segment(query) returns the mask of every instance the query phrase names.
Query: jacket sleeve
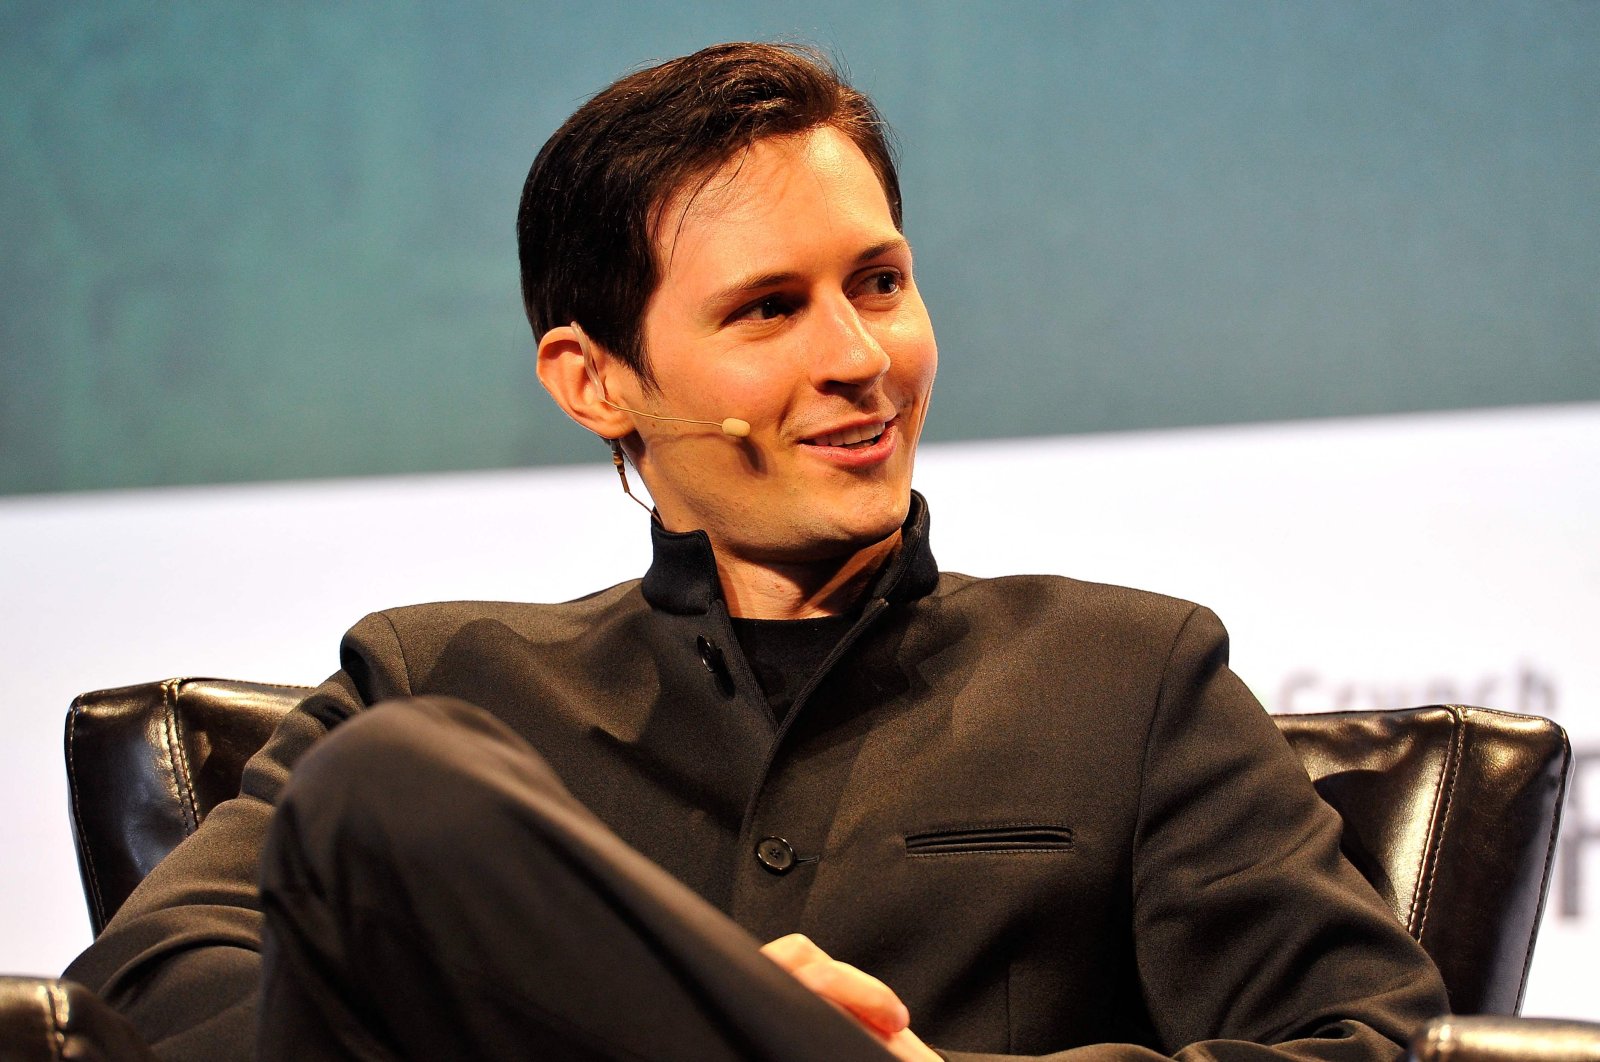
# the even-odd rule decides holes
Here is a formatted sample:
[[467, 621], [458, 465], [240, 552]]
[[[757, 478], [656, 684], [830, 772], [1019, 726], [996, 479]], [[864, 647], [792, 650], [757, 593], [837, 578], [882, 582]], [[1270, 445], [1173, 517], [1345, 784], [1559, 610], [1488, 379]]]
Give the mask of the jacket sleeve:
[[366, 617], [346, 635], [341, 647], [341, 668], [285, 717], [267, 744], [244, 768], [240, 796], [216, 806], [198, 830], [151, 871], [93, 943], [64, 973], [89, 987], [129, 1019], [162, 1060], [217, 1062], [252, 1058], [260, 974], [261, 920], [257, 883], [260, 854], [273, 808], [295, 762], [314, 742], [340, 721], [375, 701], [408, 693], [404, 661], [391, 623], [380, 613]]
[[[1243, 683], [1227, 667], [1227, 634], [1212, 612], [1196, 607], [1174, 639], [1146, 738], [1132, 866], [1134, 960], [1156, 1049], [1128, 1044], [1091, 1045], [1044, 1056], [1056, 1062], [1123, 1059], [1398, 1059], [1409, 1035], [1426, 1020], [1449, 1009], [1437, 970], [1376, 893], [1340, 853], [1341, 821], [1313, 790], [1302, 764]], [[952, 1062], [979, 1062], [996, 1056], [943, 1051]]]

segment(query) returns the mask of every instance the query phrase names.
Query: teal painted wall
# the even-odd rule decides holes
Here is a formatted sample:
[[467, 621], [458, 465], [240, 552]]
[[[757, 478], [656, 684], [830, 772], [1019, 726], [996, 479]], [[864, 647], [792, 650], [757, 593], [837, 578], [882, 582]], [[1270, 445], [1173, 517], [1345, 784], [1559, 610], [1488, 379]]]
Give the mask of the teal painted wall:
[[512, 222], [520, 182], [538, 146], [571, 109], [626, 68], [724, 38], [784, 36], [837, 51], [900, 131], [909, 230], [944, 354], [931, 437], [943, 440], [1598, 399], [1600, 383], [1600, 3], [1143, 2], [1129, 3], [789, 3], [407, 5], [12, 3], [0, 15], [0, 493], [500, 467], [604, 459], [596, 443], [565, 421], [537, 388], [517, 297]]

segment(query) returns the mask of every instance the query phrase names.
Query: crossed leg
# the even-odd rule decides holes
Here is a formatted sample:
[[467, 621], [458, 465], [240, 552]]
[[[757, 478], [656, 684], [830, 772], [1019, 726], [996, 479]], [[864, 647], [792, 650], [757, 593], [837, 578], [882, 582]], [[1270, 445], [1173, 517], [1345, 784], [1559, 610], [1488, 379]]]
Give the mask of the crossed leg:
[[483, 710], [446, 698], [420, 698], [370, 709], [336, 729], [300, 761], [275, 815], [263, 862], [262, 895], [267, 927], [257, 1056], [263, 1060], [648, 1059], [666, 1062], [732, 1062], [743, 1059], [883, 1062], [891, 1055], [865, 1031], [759, 953], [757, 942], [720, 912], [622, 841], [567, 793], [552, 769], [519, 737]]

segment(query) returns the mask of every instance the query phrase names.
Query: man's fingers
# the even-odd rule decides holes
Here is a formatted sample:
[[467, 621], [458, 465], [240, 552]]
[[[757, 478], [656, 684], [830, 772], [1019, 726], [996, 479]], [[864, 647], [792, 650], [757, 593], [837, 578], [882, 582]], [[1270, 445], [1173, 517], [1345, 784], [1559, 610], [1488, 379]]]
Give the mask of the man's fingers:
[[892, 1035], [906, 1028], [909, 1023], [908, 1011], [892, 990], [879, 980], [847, 964], [829, 959], [822, 962], [807, 963], [791, 971], [793, 976], [812, 991], [849, 1012], [864, 1024], [886, 1036]]
[[907, 1028], [909, 1020], [908, 1010], [891, 989], [878, 979], [850, 965], [833, 959], [802, 934], [793, 934], [768, 943], [761, 951], [816, 994], [847, 1011], [868, 1027], [884, 1036], [891, 1036]]
[[761, 947], [761, 952], [784, 969], [791, 972], [801, 964], [822, 961], [831, 961], [829, 956], [805, 935], [800, 933], [792, 933], [774, 940]]

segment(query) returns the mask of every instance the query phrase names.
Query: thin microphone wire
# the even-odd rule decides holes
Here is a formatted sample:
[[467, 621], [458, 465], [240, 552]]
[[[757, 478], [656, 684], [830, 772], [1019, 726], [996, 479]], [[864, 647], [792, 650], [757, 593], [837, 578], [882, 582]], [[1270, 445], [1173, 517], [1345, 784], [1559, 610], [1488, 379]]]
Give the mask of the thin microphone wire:
[[625, 469], [625, 463], [620, 440], [609, 440], [613, 463], [618, 473], [624, 493], [650, 515], [652, 519], [658, 519], [656, 511], [635, 496], [631, 490]]
[[588, 336], [574, 320], [570, 325], [578, 339], [587, 375], [599, 393], [600, 401], [613, 409], [656, 420], [715, 427], [731, 438], [747, 438], [752, 428], [748, 422], [739, 418], [729, 417], [719, 422], [707, 420], [655, 414], [627, 407], [610, 400], [599, 377], [590, 353]]
[[[633, 414], [655, 419], [718, 427], [728, 436], [739, 438], [748, 436], [750, 429], [748, 422], [735, 418], [728, 418], [719, 424], [715, 422], [657, 415], [631, 409], [612, 402], [607, 395], [590, 355], [588, 338], [575, 320], [570, 325], [578, 339], [587, 375], [599, 393], [600, 400], [609, 407]], [[613, 464], [618, 474], [622, 489], [627, 497], [648, 513], [653, 520], [659, 520], [659, 516], [652, 506], [647, 505], [632, 492], [626, 473], [626, 463], [619, 439], [607, 439]]]
[[654, 414], [617, 404], [602, 395], [601, 402], [620, 411], [660, 421], [667, 421], [715, 427], [730, 437], [743, 438], [748, 436], [750, 429], [748, 422], [738, 418], [727, 418], [720, 422]]

